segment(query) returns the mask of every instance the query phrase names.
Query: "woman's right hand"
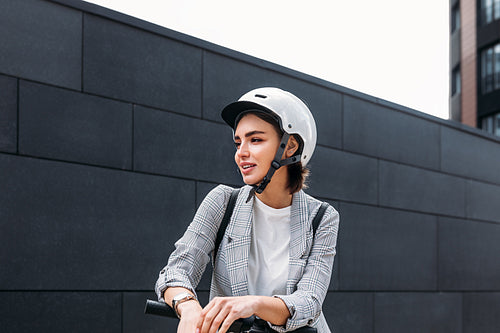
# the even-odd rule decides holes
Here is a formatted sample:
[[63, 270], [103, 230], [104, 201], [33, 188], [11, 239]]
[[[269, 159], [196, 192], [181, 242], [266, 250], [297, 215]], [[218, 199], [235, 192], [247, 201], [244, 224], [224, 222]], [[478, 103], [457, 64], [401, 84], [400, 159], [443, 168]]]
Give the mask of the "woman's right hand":
[[197, 323], [199, 322], [202, 309], [199, 303], [195, 300], [191, 300], [180, 304], [177, 307], [177, 309], [181, 318], [180, 319], [177, 330], [177, 333], [197, 333]]

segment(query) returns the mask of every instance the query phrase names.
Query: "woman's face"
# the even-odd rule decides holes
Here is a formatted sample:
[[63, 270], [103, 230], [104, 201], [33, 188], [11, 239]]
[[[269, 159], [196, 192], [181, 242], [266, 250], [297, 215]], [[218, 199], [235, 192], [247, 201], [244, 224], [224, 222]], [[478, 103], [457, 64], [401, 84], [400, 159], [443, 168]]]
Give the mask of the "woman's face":
[[261, 182], [268, 171], [274, 158], [281, 139], [273, 126], [269, 123], [252, 114], [247, 114], [241, 119], [236, 127], [234, 140], [236, 146], [235, 161], [238, 166], [243, 178], [244, 182], [249, 185], [257, 184]]

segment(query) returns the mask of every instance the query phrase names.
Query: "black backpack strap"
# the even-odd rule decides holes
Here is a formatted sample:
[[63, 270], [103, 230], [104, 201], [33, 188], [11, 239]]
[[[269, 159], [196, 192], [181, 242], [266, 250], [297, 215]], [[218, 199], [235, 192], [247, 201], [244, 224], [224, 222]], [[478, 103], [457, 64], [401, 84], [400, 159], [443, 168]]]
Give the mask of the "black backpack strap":
[[240, 189], [237, 188], [232, 190], [226, 209], [223, 218], [219, 227], [215, 243], [213, 256], [214, 262], [216, 257], [221, 243], [225, 233], [225, 231], [229, 223]]
[[312, 223], [313, 231], [313, 236], [314, 238], [317, 229], [322, 219], [325, 212], [328, 207], [328, 205], [326, 202], [322, 202], [322, 203], [315, 216]]

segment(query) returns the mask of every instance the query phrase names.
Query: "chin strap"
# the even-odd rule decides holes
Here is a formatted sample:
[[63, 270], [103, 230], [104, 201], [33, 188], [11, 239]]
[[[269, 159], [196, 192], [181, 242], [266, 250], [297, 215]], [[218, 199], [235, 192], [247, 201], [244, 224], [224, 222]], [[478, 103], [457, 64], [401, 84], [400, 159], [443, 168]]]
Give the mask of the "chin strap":
[[247, 203], [255, 193], [261, 194], [269, 183], [276, 170], [283, 166], [298, 162], [300, 161], [300, 155], [293, 156], [286, 159], [281, 160], [282, 155], [286, 148], [290, 135], [285, 132], [282, 137], [280, 144], [274, 158], [268, 171], [266, 175], [263, 179], [259, 184], [252, 185], [252, 188], [246, 201]]

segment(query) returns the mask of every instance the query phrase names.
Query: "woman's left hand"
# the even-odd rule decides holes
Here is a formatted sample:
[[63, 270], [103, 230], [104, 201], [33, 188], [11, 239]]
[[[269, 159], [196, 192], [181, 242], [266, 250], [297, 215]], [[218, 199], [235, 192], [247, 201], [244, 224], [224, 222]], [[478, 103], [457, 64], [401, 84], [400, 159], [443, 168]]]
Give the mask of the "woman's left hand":
[[240, 318], [246, 318], [251, 316], [256, 313], [257, 308], [260, 297], [258, 296], [240, 296], [238, 297], [216, 297], [202, 310], [198, 327], [200, 329], [200, 333], [216, 333], [218, 329], [220, 333], [226, 333], [228, 329], [234, 321]]

